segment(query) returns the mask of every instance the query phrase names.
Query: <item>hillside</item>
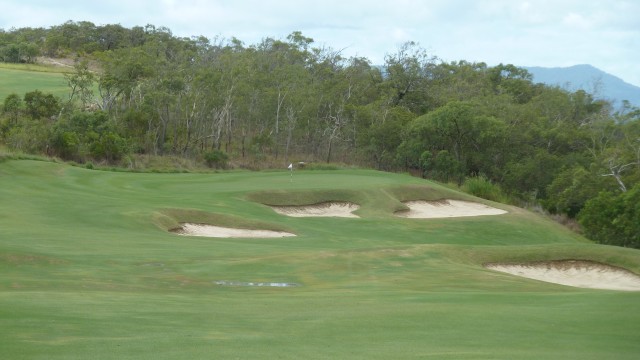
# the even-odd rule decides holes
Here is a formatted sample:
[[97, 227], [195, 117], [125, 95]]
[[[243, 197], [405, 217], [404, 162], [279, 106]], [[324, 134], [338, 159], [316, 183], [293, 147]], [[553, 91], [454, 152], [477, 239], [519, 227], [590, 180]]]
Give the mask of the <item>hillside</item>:
[[[45, 161], [6, 160], [0, 163], [0, 315], [0, 345], [5, 359], [233, 359], [568, 359], [635, 359], [640, 349], [640, 312], [633, 310], [640, 299], [640, 291], [597, 290], [528, 279], [489, 269], [487, 263], [520, 264], [571, 259], [601, 263], [640, 273], [640, 251], [594, 244], [541, 216], [515, 207], [479, 199], [415, 177], [369, 170], [295, 171], [234, 172], [171, 174], [96, 171]], [[399, 217], [397, 212], [412, 206], [407, 200], [431, 202], [441, 210], [449, 203], [465, 202], [502, 211], [488, 215], [436, 218]], [[353, 217], [292, 217], [275, 212], [271, 205], [321, 205], [329, 202], [347, 202], [359, 205]], [[193, 236], [175, 231], [189, 223], [237, 229], [285, 231], [296, 236], [266, 238]]]
[[541, 67], [523, 67], [533, 75], [533, 81], [553, 86], [559, 86], [568, 90], [573, 91], [581, 89], [595, 95], [596, 98], [615, 101], [615, 106], [621, 105], [623, 100], [627, 100], [636, 107], [640, 107], [640, 87], [634, 86], [615, 76], [607, 73], [599, 69], [587, 64], [582, 64], [569, 67], [555, 67], [551, 68]]
[[[74, 39], [57, 49], [40, 48], [59, 69], [69, 69], [58, 55], [74, 60], [74, 72], [66, 78], [66, 96], [57, 97], [37, 91], [5, 99], [0, 117], [0, 142], [11, 152], [50, 156], [92, 167], [144, 168], [149, 159], [182, 159], [198, 166], [222, 169], [282, 169], [301, 162], [306, 164], [337, 163], [388, 171], [401, 171], [466, 188], [470, 193], [494, 200], [508, 198], [514, 203], [537, 203], [552, 213], [578, 220], [586, 236], [606, 244], [640, 248], [636, 221], [630, 208], [596, 226], [599, 206], [590, 201], [603, 191], [612, 196], [598, 199], [623, 210], [640, 190], [640, 168], [637, 162], [640, 111], [608, 112], [610, 106], [583, 93], [532, 83], [530, 73], [512, 64], [492, 66], [464, 61], [443, 63], [413, 42], [405, 43], [397, 52], [386, 57], [382, 67], [373, 67], [367, 58], [346, 58], [296, 31], [282, 40], [268, 38], [258, 44], [243, 44], [232, 41], [208, 42], [174, 36], [168, 28], [119, 28], [111, 43], [97, 40], [108, 29], [85, 23], [65, 23], [63, 27], [43, 30], [43, 36], [74, 34]], [[14, 81], [9, 90], [21, 93], [26, 87], [40, 88], [42, 74], [34, 74], [33, 81], [16, 75], [32, 75], [27, 71], [10, 76]], [[91, 67], [99, 65], [101, 71], [97, 75]], [[77, 63], [74, 54], [84, 54]]]

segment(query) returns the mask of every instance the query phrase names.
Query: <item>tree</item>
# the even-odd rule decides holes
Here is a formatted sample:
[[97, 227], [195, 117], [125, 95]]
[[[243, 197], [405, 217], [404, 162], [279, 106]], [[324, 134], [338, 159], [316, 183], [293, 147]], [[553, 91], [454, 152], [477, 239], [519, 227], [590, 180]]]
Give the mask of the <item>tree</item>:
[[516, 103], [522, 104], [530, 101], [535, 93], [533, 84], [531, 83], [532, 75], [525, 69], [517, 67], [511, 64], [501, 64], [489, 69], [489, 78], [493, 85], [494, 91], [497, 95], [504, 93], [510, 95]]
[[507, 191], [524, 197], [528, 200], [536, 201], [547, 197], [547, 188], [553, 181], [557, 174], [562, 168], [562, 159], [556, 155], [550, 154], [544, 149], [536, 149], [534, 153], [525, 158], [521, 158], [510, 162], [506, 164], [503, 182]]
[[65, 79], [70, 89], [70, 92], [68, 101], [69, 105], [76, 97], [79, 98], [82, 108], [85, 109], [93, 100], [93, 87], [95, 76], [92, 71], [89, 70], [87, 60], [82, 60], [76, 59], [74, 66], [74, 73], [64, 74]]
[[99, 44], [101, 50], [106, 51], [112, 50], [118, 48], [125, 47], [128, 43], [128, 30], [118, 24], [106, 24], [108, 25], [101, 26], [96, 29], [97, 37], [97, 44]]
[[428, 81], [431, 77], [432, 72], [435, 65], [436, 57], [430, 56], [414, 41], [403, 43], [395, 54], [389, 54], [385, 56], [385, 61], [384, 70], [387, 79], [386, 83], [390, 86], [393, 92], [393, 106], [401, 105], [406, 106], [412, 111], [417, 113], [424, 112], [425, 100], [429, 86]]
[[52, 148], [55, 153], [63, 159], [79, 161], [83, 161], [89, 158], [111, 162], [121, 159], [128, 151], [128, 145], [126, 141], [118, 132], [112, 121], [110, 121], [107, 113], [100, 111], [95, 112], [78, 112], [74, 113], [68, 118], [62, 119], [53, 126], [52, 133]]
[[426, 155], [429, 153], [423, 153], [421, 160], [425, 177], [429, 177], [444, 182], [454, 181], [460, 186], [464, 180], [466, 170], [464, 165], [446, 150], [441, 150], [433, 157]]
[[1, 48], [0, 49], [0, 55], [2, 58], [4, 62], [15, 63], [19, 63], [20, 61], [20, 48], [18, 44], [12, 43], [14, 44], [9, 44]]
[[578, 165], [567, 169], [559, 173], [548, 186], [546, 192], [546, 198], [542, 202], [547, 210], [553, 213], [561, 214], [565, 214], [574, 219], [589, 200], [596, 194], [603, 189], [614, 190], [605, 186], [603, 178]]
[[52, 118], [59, 113], [61, 107], [58, 99], [51, 94], [45, 94], [38, 90], [27, 92], [24, 97], [26, 112], [32, 119]]
[[486, 63], [471, 63], [464, 61], [435, 64], [432, 73], [432, 79], [430, 83], [431, 89], [430, 96], [433, 100], [433, 106], [438, 107], [446, 105], [449, 101], [469, 101], [481, 98], [485, 100], [493, 91], [491, 82], [488, 75], [488, 69]]
[[10, 125], [14, 125], [17, 124], [19, 116], [23, 110], [24, 105], [22, 99], [16, 94], [14, 93], [7, 96], [4, 101], [4, 105], [3, 109], [4, 113], [8, 116]]
[[[403, 107], [394, 107], [385, 112], [382, 119], [369, 124], [360, 131], [360, 135], [361, 151], [365, 154], [367, 158], [372, 160], [375, 167], [382, 170], [390, 170], [396, 167], [396, 153], [403, 140], [402, 135], [404, 127], [415, 116]], [[404, 165], [401, 160], [400, 166]]]
[[[440, 151], [447, 150], [447, 157], [452, 157], [469, 175], [481, 173], [491, 174], [504, 149], [501, 145], [505, 136], [506, 127], [500, 120], [482, 114], [482, 108], [472, 103], [453, 101], [444, 106], [437, 109], [412, 121], [405, 134], [405, 142], [421, 143], [422, 149], [417, 153], [413, 152], [413, 156], [421, 156], [423, 150], [431, 151], [435, 157]], [[417, 159], [412, 160], [414, 164]]]
[[35, 62], [36, 58], [40, 53], [40, 49], [36, 44], [32, 43], [21, 43], [19, 46], [20, 58], [20, 62], [33, 63]]
[[99, 57], [103, 72], [98, 79], [98, 90], [101, 101], [100, 108], [105, 111], [110, 112], [117, 110], [117, 103], [122, 101], [127, 108], [135, 100], [140, 102], [141, 97], [136, 97], [136, 90], [140, 90], [139, 85], [145, 80], [151, 77], [155, 74], [157, 68], [161, 66], [161, 61], [152, 57], [149, 52], [139, 48], [127, 48], [125, 49], [119, 49], [103, 54]]
[[611, 192], [601, 192], [594, 198], [588, 201], [577, 217], [584, 230], [586, 236], [600, 243], [605, 244], [629, 247], [640, 248], [640, 183], [627, 192], [615, 194]]

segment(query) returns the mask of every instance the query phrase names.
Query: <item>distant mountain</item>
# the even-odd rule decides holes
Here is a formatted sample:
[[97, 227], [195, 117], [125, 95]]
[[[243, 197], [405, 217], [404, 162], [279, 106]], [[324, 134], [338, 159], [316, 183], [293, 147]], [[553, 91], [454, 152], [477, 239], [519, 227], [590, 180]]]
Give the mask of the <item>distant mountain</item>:
[[636, 107], [640, 107], [640, 87], [632, 85], [613, 75], [607, 73], [590, 65], [584, 64], [567, 67], [557, 67], [553, 68], [539, 67], [522, 67], [532, 74], [534, 83], [542, 83], [554, 86], [556, 85], [568, 90], [573, 91], [581, 89], [589, 93], [593, 94], [596, 99], [605, 99], [614, 102], [615, 107], [622, 105], [622, 100], [627, 100]]

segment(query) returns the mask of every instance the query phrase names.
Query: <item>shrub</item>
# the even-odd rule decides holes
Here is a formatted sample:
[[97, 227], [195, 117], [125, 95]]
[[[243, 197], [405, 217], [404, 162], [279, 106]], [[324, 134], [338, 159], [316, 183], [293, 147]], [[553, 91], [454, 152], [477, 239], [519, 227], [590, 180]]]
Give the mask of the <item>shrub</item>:
[[484, 176], [481, 176], [469, 178], [466, 179], [462, 187], [463, 191], [478, 197], [498, 202], [505, 202], [506, 198], [501, 189], [499, 185], [493, 183], [488, 179]]
[[627, 247], [640, 248], [640, 184], [636, 184], [630, 191], [616, 194], [606, 191], [600, 192], [597, 197], [590, 199], [578, 215], [578, 221], [582, 226], [587, 237], [600, 243]]
[[226, 153], [219, 150], [214, 150], [204, 154], [204, 158], [208, 166], [214, 168], [218, 169], [222, 169], [227, 168], [228, 164], [229, 157]]
[[102, 134], [90, 144], [91, 154], [94, 158], [101, 159], [101, 158], [111, 162], [119, 160], [126, 154], [128, 153], [127, 142], [116, 133], [110, 131]]
[[460, 162], [447, 150], [441, 150], [434, 157], [425, 153], [421, 154], [421, 161], [424, 168], [424, 173], [425, 177], [435, 179], [442, 182], [446, 182], [455, 181], [459, 184], [461, 184], [465, 172], [464, 165]]

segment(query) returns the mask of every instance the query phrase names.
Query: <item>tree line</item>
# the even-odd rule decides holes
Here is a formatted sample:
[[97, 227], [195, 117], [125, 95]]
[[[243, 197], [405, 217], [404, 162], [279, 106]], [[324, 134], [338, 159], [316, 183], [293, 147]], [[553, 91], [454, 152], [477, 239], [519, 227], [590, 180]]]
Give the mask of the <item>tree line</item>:
[[[169, 29], [150, 26], [127, 29], [119, 25], [96, 26], [89, 22], [69, 22], [46, 29], [23, 28], [0, 32], [1, 61], [33, 61], [37, 55], [75, 57], [74, 71], [64, 76], [70, 91], [65, 99], [38, 91], [10, 95], [3, 101], [0, 138], [9, 148], [29, 153], [40, 153], [78, 162], [93, 161], [127, 166], [136, 155], [177, 156], [197, 160], [215, 167], [238, 166], [253, 168], [284, 165], [294, 161], [339, 162], [390, 171], [409, 171], [431, 179], [476, 187], [478, 194], [495, 200], [502, 196], [542, 205], [549, 212], [579, 219], [587, 236], [604, 243], [640, 247], [640, 131], [640, 110], [627, 103], [620, 109], [581, 90], [575, 92], [534, 83], [528, 71], [510, 64], [493, 66], [465, 61], [444, 62], [410, 41], [386, 56], [384, 63], [376, 67], [366, 57], [346, 57], [330, 47], [320, 46], [298, 31], [282, 39], [267, 38], [249, 46], [235, 38], [174, 37]], [[19, 50], [30, 46], [32, 56]]]

